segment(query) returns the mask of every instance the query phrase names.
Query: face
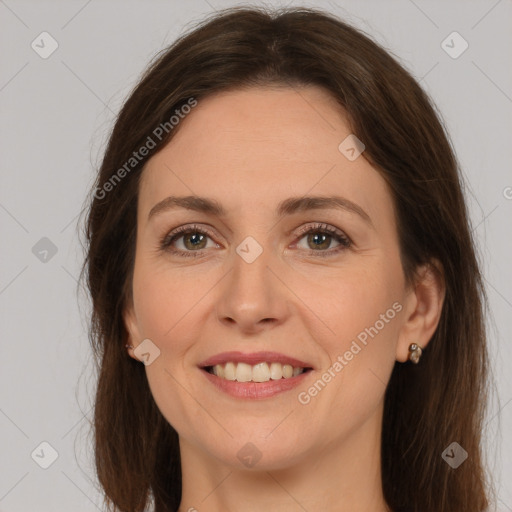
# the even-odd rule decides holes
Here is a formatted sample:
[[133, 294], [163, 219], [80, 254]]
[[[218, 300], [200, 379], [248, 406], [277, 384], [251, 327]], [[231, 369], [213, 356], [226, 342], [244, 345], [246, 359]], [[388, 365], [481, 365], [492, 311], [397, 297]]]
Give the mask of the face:
[[[341, 107], [321, 88], [311, 87], [294, 90], [282, 87], [223, 92], [200, 101], [185, 119], [171, 142], [147, 163], [140, 185], [135, 266], [133, 278], [133, 302], [124, 318], [133, 346], [148, 338], [156, 356], [146, 367], [148, 381], [158, 408], [179, 434], [181, 444], [209, 459], [235, 467], [247, 466], [246, 456], [259, 457], [258, 468], [283, 468], [303, 461], [329, 447], [343, 446], [369, 426], [380, 423], [385, 388], [394, 365], [412, 299], [404, 282], [392, 198], [383, 177], [363, 158], [338, 148], [351, 132]], [[187, 196], [206, 199], [202, 201], [178, 201]]]

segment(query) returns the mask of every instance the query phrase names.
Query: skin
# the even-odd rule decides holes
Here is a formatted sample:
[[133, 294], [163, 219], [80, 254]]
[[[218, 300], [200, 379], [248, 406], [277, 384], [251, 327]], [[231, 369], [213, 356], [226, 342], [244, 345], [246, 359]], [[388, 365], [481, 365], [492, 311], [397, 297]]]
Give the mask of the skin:
[[[362, 156], [350, 162], [337, 148], [351, 132], [343, 111], [329, 94], [317, 86], [298, 89], [264, 87], [224, 92], [203, 99], [182, 122], [172, 141], [146, 164], [140, 187], [133, 299], [124, 316], [132, 346], [148, 338], [160, 349], [160, 355], [145, 370], [157, 406], [179, 434], [182, 460], [183, 492], [180, 511], [315, 511], [388, 511], [381, 491], [380, 440], [385, 388], [396, 361], [406, 362], [410, 342], [426, 347], [438, 324], [444, 295], [443, 280], [427, 267], [419, 269], [416, 281], [409, 287], [403, 276], [392, 196], [382, 176]], [[224, 394], [208, 382], [197, 365], [211, 355], [233, 350], [244, 352], [272, 350], [310, 363], [314, 367], [299, 388], [262, 400], [241, 400]], [[396, 302], [402, 308], [307, 405], [299, 402], [297, 393], [308, 390], [350, 347], [358, 334], [374, 324]], [[350, 199], [369, 215], [371, 224], [353, 212], [330, 208], [297, 212], [276, 218], [277, 203], [290, 197], [334, 194]], [[163, 211], [147, 219], [152, 207], [169, 196], [204, 196], [218, 201], [227, 211], [223, 217], [181, 208]], [[176, 250], [201, 253], [201, 257], [183, 257], [160, 248], [160, 241], [175, 228], [193, 223], [213, 233], [197, 248], [182, 236], [173, 243]], [[333, 237], [317, 249], [311, 235], [297, 235], [299, 228], [317, 223], [335, 227], [351, 239], [353, 245], [334, 253], [340, 244]], [[250, 265], [236, 253], [236, 247], [250, 235], [264, 250]], [[262, 457], [253, 467], [246, 467], [236, 455], [250, 441]]]

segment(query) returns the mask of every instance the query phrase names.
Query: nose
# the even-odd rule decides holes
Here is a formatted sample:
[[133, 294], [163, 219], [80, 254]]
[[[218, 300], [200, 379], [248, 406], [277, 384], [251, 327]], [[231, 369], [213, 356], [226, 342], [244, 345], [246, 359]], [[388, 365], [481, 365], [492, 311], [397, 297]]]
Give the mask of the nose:
[[285, 322], [290, 313], [287, 289], [279, 277], [278, 266], [270, 251], [264, 250], [255, 260], [249, 263], [236, 253], [234, 255], [233, 267], [223, 281], [221, 292], [216, 308], [218, 320], [232, 328], [236, 327], [243, 333], [252, 334], [275, 327]]

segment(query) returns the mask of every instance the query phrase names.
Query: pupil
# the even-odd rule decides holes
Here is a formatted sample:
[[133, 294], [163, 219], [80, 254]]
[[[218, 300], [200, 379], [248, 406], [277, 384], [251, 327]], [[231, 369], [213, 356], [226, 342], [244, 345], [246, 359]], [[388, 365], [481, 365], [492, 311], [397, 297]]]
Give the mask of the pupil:
[[196, 233], [189, 235], [189, 240], [193, 246], [196, 246], [200, 244], [204, 236], [204, 235]]
[[[314, 244], [317, 248], [325, 244], [325, 240], [329, 237], [329, 235], [321, 234], [316, 234], [312, 235], [314, 243]], [[329, 245], [329, 243], [326, 244]]]

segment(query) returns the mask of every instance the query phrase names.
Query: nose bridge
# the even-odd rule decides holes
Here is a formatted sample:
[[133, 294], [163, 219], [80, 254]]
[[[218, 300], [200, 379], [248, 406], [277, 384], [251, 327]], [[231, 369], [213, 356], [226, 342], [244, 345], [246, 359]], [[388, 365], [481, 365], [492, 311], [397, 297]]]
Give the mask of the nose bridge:
[[[237, 246], [233, 259], [232, 285], [233, 284], [242, 290], [249, 288], [257, 292], [264, 292], [268, 283], [268, 274], [270, 273], [268, 267], [272, 260], [272, 255], [267, 243], [264, 248], [263, 245], [258, 243], [253, 237], [248, 237]], [[258, 291], [253, 285], [257, 285]]]
[[259, 243], [254, 237], [248, 236], [237, 246], [233, 255], [232, 270], [227, 277], [217, 308], [217, 315], [220, 320], [238, 324], [243, 330], [255, 330], [267, 323], [279, 323], [284, 319], [287, 313], [286, 308], [286, 298], [281, 284], [269, 267], [274, 265], [275, 256], [272, 251], [270, 242], [267, 237], [264, 243]]

